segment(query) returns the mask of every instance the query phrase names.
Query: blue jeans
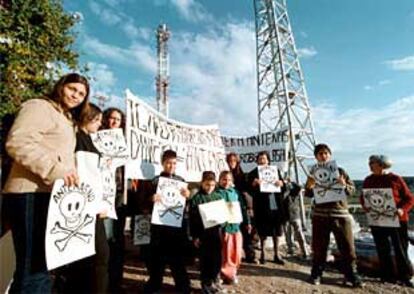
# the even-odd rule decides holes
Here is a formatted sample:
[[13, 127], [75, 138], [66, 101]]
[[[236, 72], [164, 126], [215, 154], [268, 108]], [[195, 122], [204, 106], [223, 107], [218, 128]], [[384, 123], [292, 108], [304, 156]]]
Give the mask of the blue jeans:
[[11, 226], [16, 257], [16, 267], [9, 293], [51, 293], [51, 282], [49, 274], [46, 267], [45, 256], [45, 234], [49, 201], [50, 197], [50, 193], [20, 193], [22, 194], [6, 195], [3, 197], [6, 214]]

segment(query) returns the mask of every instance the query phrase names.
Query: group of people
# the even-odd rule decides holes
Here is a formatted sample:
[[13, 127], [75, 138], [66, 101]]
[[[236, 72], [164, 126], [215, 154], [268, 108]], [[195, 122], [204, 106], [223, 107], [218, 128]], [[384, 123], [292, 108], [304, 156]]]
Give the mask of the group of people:
[[[246, 263], [266, 264], [265, 245], [266, 237], [272, 237], [274, 254], [272, 261], [282, 266], [285, 262], [280, 254], [279, 245], [281, 236], [292, 229], [301, 249], [301, 254], [305, 259], [310, 255], [301, 227], [299, 202], [302, 191], [306, 197], [313, 197], [316, 180], [311, 174], [303, 188], [280, 173], [274, 185], [280, 188], [280, 192], [262, 192], [258, 167], [272, 164], [267, 151], [258, 152], [256, 160], [257, 167], [246, 175], [241, 168], [239, 156], [234, 152], [227, 155], [228, 170], [217, 174], [211, 171], [203, 171], [198, 191], [192, 195], [186, 187], [179, 192], [186, 200], [186, 215], [180, 227], [151, 224], [151, 237], [145, 261], [149, 277], [144, 286], [144, 293], [156, 293], [161, 291], [163, 278], [166, 266], [170, 267], [177, 293], [191, 293], [191, 288], [185, 257], [193, 248], [199, 258], [200, 278], [203, 293], [224, 293], [223, 284], [238, 284], [237, 273], [243, 257]], [[12, 161], [12, 167], [3, 188], [4, 202], [12, 232], [16, 258], [16, 269], [9, 293], [50, 293], [52, 289], [52, 279], [46, 267], [44, 245], [48, 206], [53, 182], [62, 178], [67, 186], [77, 185], [79, 181], [75, 165], [75, 151], [99, 152], [93, 144], [90, 135], [101, 129], [123, 128], [126, 121], [121, 110], [114, 108], [103, 111], [97, 106], [89, 102], [89, 83], [83, 76], [74, 73], [63, 76], [47, 96], [23, 103], [8, 134], [5, 148]], [[61, 293], [119, 293], [121, 289], [125, 249], [126, 189], [123, 169], [116, 169], [117, 188], [116, 209], [118, 220], [106, 218], [106, 211], [98, 212], [96, 224], [95, 255], [64, 266], [55, 271], [55, 288]], [[369, 166], [372, 173], [364, 181], [363, 188], [391, 188], [400, 224], [399, 228], [371, 226], [380, 264], [381, 280], [385, 282], [399, 282], [412, 288], [413, 269], [408, 254], [408, 235], [407, 226], [409, 212], [414, 204], [414, 197], [401, 177], [387, 170], [391, 167], [390, 159], [382, 155], [374, 155], [369, 158]], [[355, 287], [361, 287], [363, 282], [356, 268], [356, 256], [352, 228], [352, 218], [347, 206], [347, 200], [343, 200], [312, 205], [312, 267], [309, 281], [316, 285], [321, 283], [326, 261], [331, 231], [334, 235], [340, 255], [341, 268], [346, 282]], [[223, 199], [227, 204], [240, 203], [242, 218], [241, 223], [224, 223], [209, 227], [204, 226], [199, 207], [204, 204]], [[177, 154], [172, 150], [164, 150], [161, 160], [163, 171], [148, 184], [144, 196], [149, 204], [144, 213], [150, 214], [154, 204], [162, 199], [156, 192], [159, 178], [165, 177], [184, 182], [183, 178], [176, 174]], [[336, 181], [349, 197], [356, 188], [344, 169], [339, 168], [339, 176]], [[315, 160], [320, 163], [330, 162], [332, 155], [331, 149], [325, 144], [317, 144], [314, 150]], [[254, 238], [257, 233], [260, 241], [260, 257], [256, 259]], [[361, 195], [361, 206], [369, 213], [369, 208]], [[392, 263], [392, 250], [397, 263], [395, 273]], [[293, 241], [287, 237], [288, 248], [292, 251]]]

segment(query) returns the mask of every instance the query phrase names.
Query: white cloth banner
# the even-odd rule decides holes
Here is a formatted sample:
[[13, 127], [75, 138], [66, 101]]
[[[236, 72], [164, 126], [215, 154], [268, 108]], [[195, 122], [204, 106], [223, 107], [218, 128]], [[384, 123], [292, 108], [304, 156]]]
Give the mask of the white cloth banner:
[[127, 90], [126, 95], [127, 106], [126, 129], [127, 142], [130, 158], [126, 167], [126, 177], [130, 179], [151, 179], [162, 171], [161, 158], [162, 153], [167, 149], [171, 149], [177, 152], [177, 164], [176, 173], [183, 176], [187, 181], [194, 182], [200, 182], [202, 172], [207, 170], [214, 171], [217, 175], [223, 170], [227, 170], [228, 168], [225, 158], [225, 153], [220, 134], [217, 125], [207, 126], [199, 126], [186, 124], [169, 119], [149, 106], [144, 102]]
[[256, 162], [256, 158], [259, 152], [264, 151], [268, 151], [271, 159], [269, 164], [276, 165], [282, 172], [286, 172], [288, 167], [288, 134], [287, 130], [278, 130], [280, 131], [263, 133], [258, 135], [246, 137], [239, 137], [223, 136], [222, 138], [223, 144], [227, 153], [234, 152], [240, 156], [241, 166], [244, 172], [249, 172], [257, 166]]
[[199, 212], [202, 219], [203, 225], [205, 229], [208, 228], [225, 223], [229, 220], [229, 211], [225, 201], [223, 199], [214, 201], [198, 205]]
[[150, 226], [151, 216], [149, 215], [136, 215], [135, 217], [134, 230], [134, 235], [133, 244], [136, 245], [142, 245], [149, 244], [150, 242], [150, 230], [151, 224]]
[[259, 179], [263, 181], [261, 182], [260, 187], [260, 192], [264, 193], [268, 193], [281, 192], [281, 187], [275, 185], [275, 182], [279, 180], [278, 170], [277, 166], [272, 166], [269, 165], [265, 166], [258, 166], [258, 171]]
[[370, 210], [367, 213], [368, 224], [371, 226], [390, 227], [400, 227], [399, 219], [397, 214], [397, 210], [392, 190], [391, 188], [380, 188], [376, 189], [363, 189], [364, 206]]
[[151, 223], [161, 225], [176, 227], [181, 227], [182, 223], [186, 199], [182, 196], [180, 190], [187, 187], [187, 183], [164, 177], [159, 177], [157, 189], [156, 193], [161, 196], [161, 201], [156, 202], [154, 205], [152, 214]]
[[82, 183], [77, 187], [70, 187], [64, 186], [64, 181], [60, 179], [56, 181], [53, 187], [49, 204], [45, 242], [46, 262], [48, 270], [51, 270], [61, 266], [95, 254], [95, 236], [96, 206], [95, 202], [96, 196], [90, 185]]
[[339, 171], [336, 162], [334, 160], [324, 163], [317, 163], [309, 167], [309, 171], [310, 175], [314, 178], [316, 183], [314, 189], [313, 188], [315, 202], [316, 204], [332, 202], [335, 202], [346, 199], [345, 186], [339, 184], [337, 180], [339, 176]]

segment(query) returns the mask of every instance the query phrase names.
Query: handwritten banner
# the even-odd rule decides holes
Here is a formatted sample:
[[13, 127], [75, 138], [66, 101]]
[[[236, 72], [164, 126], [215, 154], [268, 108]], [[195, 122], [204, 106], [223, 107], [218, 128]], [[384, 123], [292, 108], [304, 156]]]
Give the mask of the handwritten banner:
[[225, 152], [218, 127], [216, 125], [208, 126], [199, 126], [186, 124], [169, 119], [149, 106], [144, 102], [127, 90], [126, 94], [127, 108], [126, 131], [127, 142], [130, 158], [126, 166], [126, 177], [132, 179], [150, 179], [161, 172], [162, 168], [161, 163], [161, 159], [162, 153], [166, 150], [171, 149], [177, 152], [177, 166], [176, 173], [182, 176], [188, 181], [192, 181], [196, 182], [200, 181], [202, 172], [208, 170], [214, 171], [217, 175], [223, 170], [229, 169], [225, 160]]
[[288, 134], [287, 130], [280, 130], [275, 132], [269, 132], [247, 137], [239, 137], [223, 136], [222, 139], [223, 144], [227, 153], [234, 152], [240, 156], [241, 162], [241, 166], [244, 172], [249, 172], [257, 166], [256, 162], [256, 158], [259, 152], [266, 151], [270, 154], [270, 162], [269, 164], [277, 166], [281, 171], [286, 172], [288, 167]]

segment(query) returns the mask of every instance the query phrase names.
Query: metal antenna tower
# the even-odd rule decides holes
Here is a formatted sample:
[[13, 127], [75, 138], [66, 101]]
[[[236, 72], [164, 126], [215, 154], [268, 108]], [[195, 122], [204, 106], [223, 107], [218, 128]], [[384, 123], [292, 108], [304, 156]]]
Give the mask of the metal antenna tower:
[[167, 42], [170, 36], [170, 32], [165, 24], [160, 24], [157, 30], [156, 36], [157, 38], [157, 53], [158, 61], [157, 68], [156, 85], [156, 89], [157, 109], [166, 116], [168, 117], [168, 98], [169, 76], [169, 59], [168, 46]]
[[258, 92], [258, 123], [259, 133], [279, 130], [287, 127], [289, 142], [289, 151], [288, 155], [289, 161], [288, 176], [299, 183], [299, 166], [302, 172], [306, 170], [304, 159], [313, 158], [313, 150], [315, 143], [313, 123], [303, 76], [287, 11], [286, 0], [254, 0], [256, 33], [257, 76]]

